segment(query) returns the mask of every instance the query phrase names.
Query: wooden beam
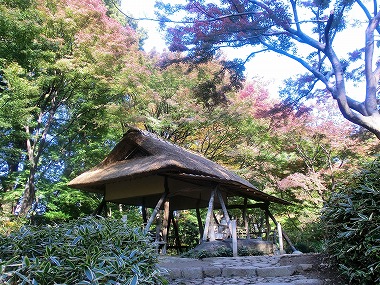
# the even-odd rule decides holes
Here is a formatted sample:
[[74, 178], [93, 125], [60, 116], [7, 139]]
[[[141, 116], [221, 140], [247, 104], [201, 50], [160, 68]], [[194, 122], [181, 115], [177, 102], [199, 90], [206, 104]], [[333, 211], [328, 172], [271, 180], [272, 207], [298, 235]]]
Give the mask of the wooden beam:
[[267, 209], [265, 210], [265, 214], [266, 230], [266, 238], [267, 242], [269, 240], [269, 236], [270, 234], [271, 228], [269, 220], [269, 209]]
[[169, 230], [168, 231], [169, 223], [169, 219], [170, 201], [168, 200], [167, 199], [164, 203], [164, 213], [163, 217], [162, 234], [162, 238], [164, 243], [162, 251], [162, 254], [166, 255], [167, 243], [167, 238]]
[[277, 223], [278, 238], [279, 240], [279, 248], [280, 254], [284, 254], [285, 252], [284, 253], [283, 240], [283, 235], [282, 228], [280, 223]]
[[104, 209], [106, 209], [106, 202], [105, 197], [104, 195], [102, 200], [98, 206], [93, 213], [94, 216], [98, 215], [102, 215], [101, 214]]
[[237, 243], [237, 229], [236, 220], [232, 220], [231, 223], [231, 229], [232, 241], [233, 257], [237, 257], [238, 256]]
[[220, 202], [223, 212], [225, 219], [226, 217], [227, 224], [230, 224], [230, 220], [231, 221], [225, 204], [222, 196], [218, 188], [215, 190]]
[[157, 217], [156, 222], [156, 231], [155, 240], [157, 248], [157, 254], [159, 251], [159, 245], [161, 234], [160, 236], [161, 232], [161, 226], [162, 222], [161, 221], [161, 216], [159, 212], [156, 216]]
[[211, 221], [212, 214], [213, 210], [213, 207], [215, 195], [215, 190], [212, 190], [208, 206], [208, 211], [206, 217], [205, 225], [203, 235], [203, 241], [206, 241], [207, 239], [208, 234]]
[[243, 218], [246, 234], [246, 239], [249, 239], [250, 237], [249, 229], [249, 225], [247, 217], [247, 200], [249, 199], [245, 198], [244, 199], [244, 207], [242, 212]]
[[[254, 204], [247, 204], [246, 207], [248, 209], [259, 208], [265, 210], [265, 207], [267, 207], [267, 203], [256, 203]], [[229, 209], [244, 209], [245, 205], [241, 205], [235, 204], [233, 205], [226, 205], [226, 208]]]
[[[217, 187], [216, 192], [217, 194], [223, 211], [224, 215], [225, 218], [230, 231], [231, 236], [232, 234], [232, 238], [234, 241], [234, 237], [236, 240], [237, 238], [236, 234], [237, 236], [236, 228], [234, 232], [233, 226], [231, 222], [231, 220], [228, 213], [227, 209], [222, 196], [220, 192]], [[236, 220], [235, 222], [235, 228], [236, 226]]]
[[[286, 233], [282, 230], [282, 234], [284, 238], [291, 248], [293, 252], [297, 250], [292, 243]], [[268, 214], [269, 216], [275, 224], [276, 226], [277, 227], [278, 227], [278, 223], [275, 218], [268, 209]]]
[[148, 224], [147, 223], [147, 210], [145, 206], [145, 202], [142, 206], [141, 210], [142, 212], [142, 217], [144, 225]]
[[162, 204], [166, 198], [168, 194], [168, 193], [166, 190], [162, 195], [153, 211], [151, 217], [150, 215], [149, 221], [148, 221], [144, 230], [145, 234], [146, 233], [148, 232], [151, 225], [153, 221], [157, 214], [157, 213], [160, 209]]
[[202, 234], [204, 229], [203, 230], [202, 220], [201, 218], [199, 206], [200, 200], [198, 200], [196, 208], [196, 213], [198, 225], [199, 235], [199, 239], [201, 242], [202, 238]]
[[177, 249], [177, 250], [178, 255], [181, 251], [181, 244], [179, 236], [179, 232], [177, 223], [174, 217], [173, 211], [171, 211], [169, 221], [171, 220], [172, 222], [175, 235], [175, 242]]

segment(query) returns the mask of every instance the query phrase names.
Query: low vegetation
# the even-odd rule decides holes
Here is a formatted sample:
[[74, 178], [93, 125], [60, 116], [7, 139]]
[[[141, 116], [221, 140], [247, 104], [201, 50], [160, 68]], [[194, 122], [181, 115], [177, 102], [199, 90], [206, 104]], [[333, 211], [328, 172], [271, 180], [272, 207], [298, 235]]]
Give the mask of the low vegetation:
[[[233, 251], [231, 248], [225, 247], [220, 247], [216, 249], [211, 251], [212, 250], [191, 250], [183, 254], [182, 257], [195, 258], [199, 259], [211, 257], [232, 257], [233, 255]], [[244, 246], [238, 248], [238, 256], [258, 256], [263, 255], [263, 252], [257, 250], [249, 247]]]
[[329, 254], [335, 258], [342, 272], [349, 280], [350, 284], [380, 284], [380, 186], [379, 182], [380, 166], [380, 160], [378, 159], [359, 174], [347, 185], [342, 185], [332, 197], [325, 208], [324, 219], [326, 223], [327, 235], [327, 247]]
[[90, 284], [164, 284], [165, 280], [161, 278], [156, 267], [157, 257], [154, 248], [147, 237], [138, 229], [132, 229], [120, 220], [99, 218], [85, 218], [53, 226], [24, 226], [18, 231], [6, 236], [0, 236], [0, 284], [79, 284], [83, 285]]

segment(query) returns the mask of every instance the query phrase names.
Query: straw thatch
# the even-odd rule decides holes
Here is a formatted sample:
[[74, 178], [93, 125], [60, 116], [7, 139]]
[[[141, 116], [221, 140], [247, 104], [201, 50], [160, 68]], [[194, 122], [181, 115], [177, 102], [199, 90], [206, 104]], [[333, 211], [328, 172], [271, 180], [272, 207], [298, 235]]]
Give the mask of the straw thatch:
[[218, 185], [224, 197], [229, 196], [238, 196], [250, 198], [262, 202], [273, 202], [283, 204], [289, 204], [289, 202], [267, 194], [259, 190], [246, 180], [216, 163], [200, 155], [189, 151], [157, 137], [150, 133], [136, 129], [130, 129], [112, 151], [99, 165], [75, 178], [68, 185], [72, 187], [91, 192], [103, 193], [107, 201], [135, 205], [144, 205], [148, 207], [154, 207], [163, 192], [168, 191], [172, 209], [187, 209], [207, 206], [211, 191]]

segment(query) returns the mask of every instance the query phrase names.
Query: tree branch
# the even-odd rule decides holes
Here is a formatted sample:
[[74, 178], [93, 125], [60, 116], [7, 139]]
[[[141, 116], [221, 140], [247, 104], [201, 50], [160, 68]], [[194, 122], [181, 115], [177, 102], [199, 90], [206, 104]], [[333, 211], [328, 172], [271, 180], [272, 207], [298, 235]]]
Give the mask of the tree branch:
[[322, 73], [318, 71], [301, 58], [285, 51], [277, 48], [263, 41], [260, 42], [269, 49], [277, 53], [288, 57], [298, 62], [308, 70], [317, 78], [323, 82], [328, 90], [332, 92], [332, 87], [330, 86], [328, 81]]
[[334, 17], [334, 12], [332, 11], [331, 10], [329, 18], [326, 25], [324, 33], [325, 45], [325, 49], [329, 49], [330, 45], [330, 41], [329, 34], [332, 24]]
[[301, 32], [300, 22], [299, 21], [298, 14], [296, 6], [296, 1], [294, 0], [290, 0], [292, 8], [295, 21], [296, 27], [298, 32]]
[[374, 31], [379, 24], [380, 16], [379, 12], [373, 19], [371, 19], [366, 30], [365, 35], [366, 40], [365, 47], [365, 67], [366, 87], [366, 91], [365, 106], [368, 114], [371, 115], [378, 111], [377, 107], [376, 88], [378, 84], [378, 79], [372, 70], [373, 63], [374, 43]]
[[[363, 3], [361, 0], [356, 0], [356, 1], [365, 14], [368, 20], [370, 21], [372, 19], [372, 15], [371, 14], [367, 8]], [[375, 0], [374, 3], [374, 15], [376, 15], [378, 14], [377, 9], [377, 1]], [[380, 27], [376, 27], [376, 29], [380, 35]]]

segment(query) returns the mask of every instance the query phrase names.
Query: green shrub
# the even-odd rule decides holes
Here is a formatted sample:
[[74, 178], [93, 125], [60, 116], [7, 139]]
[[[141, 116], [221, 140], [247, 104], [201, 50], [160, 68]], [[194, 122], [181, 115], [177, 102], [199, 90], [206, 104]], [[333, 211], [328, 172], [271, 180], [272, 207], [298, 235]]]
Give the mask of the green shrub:
[[324, 218], [327, 228], [327, 242], [326, 246], [328, 251], [337, 261], [344, 275], [348, 277], [350, 284], [380, 284], [380, 160], [376, 160], [369, 168], [353, 178], [351, 182], [345, 187], [341, 187], [331, 198], [324, 211]]
[[142, 234], [140, 230], [130, 228], [120, 220], [90, 217], [53, 226], [24, 226], [19, 231], [6, 236], [0, 236], [0, 284], [117, 284], [162, 284], [166, 282], [162, 279], [156, 266], [157, 258], [154, 248], [146, 236]]
[[[212, 250], [191, 250], [181, 255], [182, 257], [195, 258], [199, 259], [211, 257], [232, 257], [233, 255], [233, 250], [228, 247], [222, 246]], [[245, 246], [240, 246], [242, 247], [238, 247], [238, 256], [254, 256], [263, 255], [262, 251], [257, 251], [256, 249]]]
[[19, 230], [22, 226], [26, 224], [27, 220], [26, 219], [16, 218], [12, 218], [14, 219], [7, 217], [0, 217], [0, 236], [3, 235], [5, 236], [10, 234], [12, 232]]
[[212, 250], [204, 250], [206, 249], [198, 250], [191, 250], [181, 255], [182, 257], [195, 258], [200, 259], [212, 257], [231, 257], [233, 256], [233, 252], [231, 248], [225, 247], [222, 246]]
[[264, 255], [264, 253], [253, 248], [246, 246], [240, 246], [242, 247], [238, 247], [238, 256], [259, 256]]

